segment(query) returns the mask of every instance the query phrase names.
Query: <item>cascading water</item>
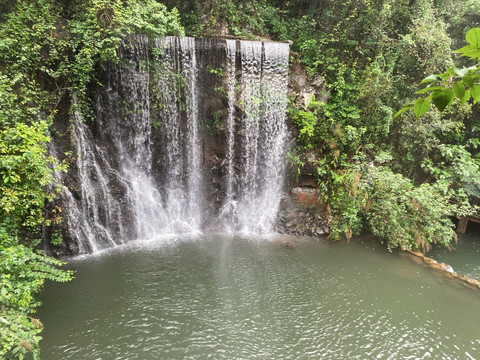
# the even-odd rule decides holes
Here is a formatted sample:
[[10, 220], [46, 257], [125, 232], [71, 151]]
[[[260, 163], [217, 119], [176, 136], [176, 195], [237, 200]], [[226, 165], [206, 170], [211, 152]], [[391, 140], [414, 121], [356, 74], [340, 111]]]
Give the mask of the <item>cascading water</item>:
[[[98, 127], [102, 130], [108, 138], [107, 142], [112, 145], [108, 151], [116, 154], [115, 159], [119, 162], [115, 167], [119, 169], [118, 180], [125, 184], [126, 193], [123, 201], [130, 205], [132, 210], [129, 216], [134, 223], [134, 237], [149, 238], [155, 235], [158, 230], [166, 231], [167, 216], [161, 205], [162, 198], [152, 179], [152, 152], [151, 135], [152, 129], [150, 115], [150, 85], [148, 53], [149, 49], [148, 39], [144, 37], [139, 37], [123, 49], [122, 64], [114, 68], [106, 86], [108, 91], [98, 93], [96, 106]], [[123, 233], [119, 232], [114, 237], [120, 241], [125, 238]]]
[[77, 202], [73, 201], [74, 197], [69, 191], [64, 194], [68, 202], [66, 206], [68, 229], [77, 240], [80, 252], [92, 252], [119, 244], [114, 238], [114, 234], [123, 232], [123, 221], [119, 201], [112, 193], [112, 188], [110, 184], [109, 174], [117, 173], [106, 160], [104, 149], [96, 147], [91, 133], [77, 110], [74, 109], [73, 114], [75, 125], [72, 130], [77, 154], [78, 181], [80, 185], [80, 196], [83, 201]]
[[285, 142], [287, 134], [285, 118], [288, 76], [288, 59], [289, 49], [287, 44], [249, 42], [241, 42], [242, 80], [242, 89], [241, 102], [244, 106], [242, 123], [243, 131], [241, 156], [242, 166], [242, 172], [239, 176], [239, 199], [237, 217], [240, 230], [247, 233], [263, 234], [271, 232], [278, 212], [284, 175]]
[[201, 188], [202, 184], [198, 111], [197, 68], [196, 64], [195, 43], [194, 38], [185, 38], [168, 37], [155, 40], [153, 47], [155, 54], [155, 64], [153, 68], [153, 88], [154, 96], [151, 100], [155, 105], [155, 112], [151, 113], [157, 120], [161, 143], [157, 147], [161, 156], [160, 161], [161, 175], [160, 187], [165, 197], [164, 208], [169, 216], [169, 224], [171, 232], [175, 233], [196, 232], [200, 231], [202, 219], [201, 206]]
[[235, 127], [235, 112], [236, 90], [236, 81], [235, 77], [236, 71], [236, 40], [226, 40], [226, 54], [227, 60], [226, 64], [227, 84], [228, 107], [227, 120], [227, 130], [226, 135], [227, 141], [226, 156], [227, 166], [225, 180], [226, 180], [225, 197], [220, 213], [220, 218], [227, 231], [232, 231], [231, 225], [234, 223], [235, 218], [236, 204], [234, 185], [235, 181], [234, 162]]
[[[228, 40], [201, 40], [190, 38], [165, 37], [152, 40], [142, 36], [133, 36], [125, 40], [119, 51], [120, 64], [110, 65], [99, 77], [103, 85], [92, 97], [95, 121], [83, 120], [79, 111], [73, 111], [73, 136], [77, 155], [76, 185], [67, 190], [63, 197], [67, 218], [68, 235], [77, 245], [76, 253], [93, 252], [139, 238], [149, 238], [170, 234], [200, 233], [205, 227], [248, 234], [267, 234], [273, 230], [282, 194], [286, 135], [285, 116], [289, 49], [287, 44]], [[212, 110], [214, 99], [217, 107]]]
[[195, 42], [193, 38], [181, 38], [179, 40], [182, 57], [182, 69], [181, 73], [185, 81], [185, 87], [184, 92], [185, 96], [186, 124], [185, 148], [186, 171], [186, 202], [188, 218], [189, 222], [194, 229], [199, 229], [201, 223], [201, 219], [202, 189], [202, 184], [203, 180], [200, 167], [201, 163], [201, 150], [198, 126], [199, 125], [198, 114], [197, 64], [196, 63]]

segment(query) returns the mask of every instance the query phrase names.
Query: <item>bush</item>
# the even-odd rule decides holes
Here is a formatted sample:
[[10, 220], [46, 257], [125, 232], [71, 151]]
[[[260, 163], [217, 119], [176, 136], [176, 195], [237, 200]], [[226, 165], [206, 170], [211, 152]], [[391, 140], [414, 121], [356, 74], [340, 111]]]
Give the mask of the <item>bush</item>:
[[365, 209], [366, 219], [368, 226], [372, 233], [387, 243], [389, 249], [395, 248], [423, 250], [429, 251], [431, 244], [440, 244], [444, 246], [449, 246], [452, 240], [456, 239], [454, 225], [450, 219], [455, 213], [457, 206], [451, 203], [452, 191], [438, 183], [431, 184], [425, 183], [415, 187], [410, 180], [399, 174], [395, 174], [388, 168], [370, 168], [366, 178], [362, 180], [362, 185], [369, 194]]
[[0, 353], [0, 357], [5, 359], [14, 358], [23, 359], [27, 353], [31, 352], [34, 359], [39, 359], [39, 352], [38, 343], [42, 338], [38, 335], [43, 327], [41, 322], [32, 316], [40, 304], [35, 297], [42, 288], [46, 279], [63, 282], [70, 280], [73, 272], [57, 269], [61, 262], [45, 255], [40, 252], [36, 252], [30, 248], [20, 245], [5, 247], [0, 244]]
[[336, 176], [337, 181], [334, 185], [335, 192], [330, 195], [332, 209], [338, 214], [337, 220], [332, 229], [331, 238], [335, 240], [344, 236], [349, 238], [354, 234], [358, 235], [363, 229], [367, 229], [382, 241], [386, 243], [389, 249], [398, 248], [428, 251], [433, 243], [448, 247], [456, 238], [454, 227], [451, 217], [459, 213], [468, 214], [476, 210], [468, 202], [466, 198], [461, 199], [454, 190], [450, 189], [447, 182], [424, 183], [416, 187], [411, 180], [397, 173], [392, 172], [390, 168], [371, 165], [361, 168], [357, 166]]

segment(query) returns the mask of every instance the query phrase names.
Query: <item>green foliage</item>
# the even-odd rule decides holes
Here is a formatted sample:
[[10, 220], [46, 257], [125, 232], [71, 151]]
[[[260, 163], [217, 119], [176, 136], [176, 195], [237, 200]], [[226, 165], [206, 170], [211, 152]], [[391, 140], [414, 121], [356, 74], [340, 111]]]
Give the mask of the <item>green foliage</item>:
[[[52, 166], [56, 160], [46, 155], [46, 149], [44, 145], [49, 139], [47, 135], [47, 125], [44, 121], [29, 125], [20, 123], [13, 127], [0, 131], [0, 189], [0, 215], [3, 220], [0, 225], [13, 234], [19, 229], [35, 230], [39, 225], [51, 223], [51, 219], [44, 218], [44, 205], [46, 200], [51, 201], [56, 193], [60, 188], [55, 183]], [[57, 167], [61, 171], [64, 167]]]
[[0, 339], [0, 357], [5, 358], [14, 358], [23, 359], [30, 351], [35, 359], [39, 359], [39, 352], [38, 343], [41, 339], [39, 334], [43, 326], [39, 320], [32, 317], [40, 303], [35, 299], [35, 295], [42, 289], [45, 279], [64, 282], [70, 280], [72, 276], [71, 272], [57, 269], [62, 263], [41, 253], [21, 245], [6, 247], [0, 245]]
[[480, 60], [480, 28], [472, 28], [467, 32], [466, 37], [466, 41], [469, 44], [456, 51], [459, 53], [472, 59]]
[[279, 7], [276, 1], [266, 0], [251, 0], [247, 1], [235, 0], [212, 0], [195, 2], [183, 0], [179, 1], [165, 0], [164, 2], [170, 7], [175, 7], [179, 9], [180, 21], [188, 35], [195, 36], [205, 35], [210, 36], [219, 36], [229, 35], [256, 38], [269, 36], [282, 41], [289, 39], [288, 17], [286, 12]]
[[312, 96], [307, 105], [307, 110], [301, 110], [295, 107], [288, 107], [288, 114], [292, 119], [294, 124], [298, 128], [299, 132], [299, 139], [302, 144], [307, 148], [311, 149], [314, 145], [314, 135], [320, 131], [318, 121], [318, 113], [325, 104], [320, 101], [316, 101], [314, 96]]
[[330, 172], [331, 180], [330, 191], [327, 199], [336, 216], [336, 220], [332, 227], [330, 237], [333, 241], [343, 237], [349, 239], [354, 235], [359, 235], [363, 227], [363, 216], [362, 211], [364, 200], [364, 194], [359, 192], [360, 188], [358, 187], [361, 176], [361, 174], [352, 167], [347, 168], [339, 171], [338, 170]]
[[183, 29], [179, 23], [179, 15], [177, 10], [168, 11], [166, 6], [153, 0], [135, 0], [123, 1], [117, 0], [113, 1], [107, 0], [84, 0], [75, 5], [73, 14], [68, 23], [64, 40], [68, 46], [68, 51], [73, 51], [74, 55], [73, 61], [67, 61], [64, 67], [60, 66], [58, 71], [70, 79], [69, 90], [75, 92], [80, 103], [86, 102], [86, 85], [94, 80], [94, 71], [100, 63], [108, 61], [118, 62], [117, 49], [126, 34], [141, 33], [154, 37], [170, 34], [180, 36], [184, 34]]
[[[392, 100], [397, 95], [394, 85], [396, 78], [394, 74], [395, 66], [398, 54], [394, 53], [389, 53], [385, 54], [381, 53], [368, 65], [363, 73], [363, 77], [358, 96], [358, 101], [361, 107], [362, 114], [361, 118], [369, 137], [368, 142], [372, 143], [380, 141], [388, 136], [393, 119]], [[376, 97], [371, 95], [376, 93]]]
[[57, 231], [54, 231], [51, 237], [50, 242], [51, 245], [59, 247], [63, 242], [63, 240], [61, 232], [59, 230], [55, 230]]
[[[395, 117], [403, 113], [413, 107], [414, 113], [417, 118], [425, 114], [429, 110], [431, 102], [441, 112], [451, 105], [456, 98], [462, 105], [471, 99], [474, 105], [480, 100], [480, 87], [478, 79], [480, 78], [480, 64], [476, 65], [460, 69], [453, 67], [448, 68], [444, 73], [430, 75], [423, 79], [420, 84], [427, 83], [428, 86], [416, 92], [416, 94], [430, 94], [425, 98], [421, 98], [407, 104], [395, 114]], [[466, 57], [476, 60], [480, 60], [480, 28], [474, 28], [469, 30], [466, 36], [467, 45], [456, 51]]]
[[389, 248], [393, 248], [429, 250], [432, 243], [448, 246], [453, 238], [455, 238], [454, 227], [450, 217], [455, 214], [457, 207], [451, 203], [452, 192], [443, 184], [437, 183], [432, 185], [427, 183], [415, 187], [410, 180], [385, 168], [371, 168], [361, 185], [365, 188], [369, 196], [368, 207], [365, 212], [368, 225], [373, 234], [386, 241]]
[[440, 181], [432, 184], [426, 183], [416, 186], [407, 178], [397, 173], [393, 173], [388, 167], [359, 165], [334, 176], [336, 182], [341, 182], [341, 186], [336, 186], [337, 191], [329, 198], [332, 208], [337, 214], [338, 218], [332, 229], [331, 238], [336, 239], [343, 236], [349, 238], [354, 234], [359, 234], [365, 225], [373, 234], [386, 243], [389, 249], [400, 248], [404, 249], [429, 250], [432, 244], [439, 244], [445, 246], [449, 246], [452, 240], [456, 238], [453, 224], [450, 218], [456, 214], [468, 214], [475, 210], [467, 203], [465, 198], [458, 194], [448, 186], [448, 182]]
[[[403, 81], [408, 83], [409, 87], [416, 83], [420, 79], [431, 73], [442, 71], [446, 68], [453, 65], [451, 57], [450, 39], [446, 31], [446, 25], [441, 18], [438, 17], [435, 9], [429, 1], [423, 1], [419, 3], [418, 12], [415, 13], [407, 33], [401, 37], [398, 45], [401, 56], [398, 57], [397, 66], [398, 71], [401, 72]], [[408, 95], [406, 91], [403, 95]]]
[[432, 175], [434, 179], [447, 185], [457, 193], [457, 201], [465, 201], [467, 197], [473, 197], [480, 198], [480, 167], [478, 161], [472, 157], [471, 153], [462, 145], [442, 144], [438, 146], [439, 151], [435, 160], [429, 159], [425, 159], [422, 163], [422, 167]]
[[152, 0], [138, 1], [130, 0], [128, 1], [124, 1], [124, 7], [121, 11], [124, 18], [124, 33], [140, 33], [148, 35], [150, 37], [156, 37], [168, 34], [180, 36], [184, 36], [184, 31], [180, 23], [179, 13], [177, 9], [173, 7], [172, 11], [168, 11], [165, 5]]

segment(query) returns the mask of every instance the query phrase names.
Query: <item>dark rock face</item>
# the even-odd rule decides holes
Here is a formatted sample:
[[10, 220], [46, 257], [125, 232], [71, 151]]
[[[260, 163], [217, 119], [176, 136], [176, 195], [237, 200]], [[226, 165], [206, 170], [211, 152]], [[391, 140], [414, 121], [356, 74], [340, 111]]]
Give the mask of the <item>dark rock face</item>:
[[296, 187], [291, 190], [289, 195], [282, 202], [281, 210], [279, 214], [279, 220], [277, 226], [277, 230], [281, 233], [292, 235], [313, 236], [324, 236], [329, 235], [332, 218], [325, 203], [321, 199], [321, 195], [319, 189], [304, 187]]
[[301, 108], [306, 109], [313, 96], [317, 102], [318, 101], [326, 102], [328, 99], [330, 94], [326, 90], [322, 76], [317, 75], [313, 78], [309, 78], [303, 67], [297, 62], [290, 67], [289, 82], [289, 97]]
[[[277, 232], [291, 235], [310, 236], [327, 236], [330, 232], [330, 226], [332, 222], [332, 217], [327, 205], [322, 201], [321, 194], [318, 188], [316, 164], [318, 159], [315, 152], [300, 154], [303, 165], [298, 174], [296, 167], [287, 167], [285, 196], [282, 200], [277, 226]], [[313, 96], [318, 101], [328, 102], [329, 93], [326, 89], [322, 78], [318, 75], [314, 78], [309, 78], [300, 63], [296, 62], [290, 65], [289, 82], [289, 98], [301, 109], [306, 110]], [[288, 125], [294, 139], [298, 135], [298, 131], [289, 118]], [[296, 146], [292, 140], [291, 147]]]

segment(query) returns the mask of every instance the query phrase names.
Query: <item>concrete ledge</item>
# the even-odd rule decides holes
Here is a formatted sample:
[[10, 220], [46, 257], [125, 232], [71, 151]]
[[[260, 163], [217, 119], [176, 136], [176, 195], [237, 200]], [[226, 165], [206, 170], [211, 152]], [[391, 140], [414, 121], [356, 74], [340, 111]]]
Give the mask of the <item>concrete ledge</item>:
[[464, 275], [457, 274], [450, 265], [443, 263], [439, 263], [435, 260], [417, 251], [405, 250], [405, 252], [409, 254], [415, 262], [419, 263], [423, 263], [432, 269], [441, 273], [445, 277], [449, 279], [456, 281], [469, 288], [476, 290], [480, 290], [480, 281], [477, 280]]

